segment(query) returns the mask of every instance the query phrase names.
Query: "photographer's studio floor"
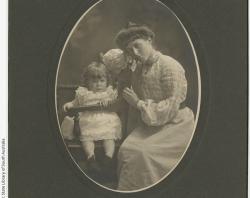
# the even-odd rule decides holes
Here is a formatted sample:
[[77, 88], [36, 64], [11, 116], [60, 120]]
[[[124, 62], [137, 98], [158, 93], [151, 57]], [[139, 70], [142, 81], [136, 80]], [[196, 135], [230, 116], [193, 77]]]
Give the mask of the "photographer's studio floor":
[[[115, 175], [116, 175], [116, 167], [113, 167], [110, 173], [106, 173], [100, 174], [95, 175], [94, 178], [91, 178], [90, 174], [89, 176], [88, 173], [88, 167], [85, 155], [79, 143], [75, 142], [70, 142], [72, 143], [68, 143], [68, 147], [71, 154], [73, 158], [83, 172], [97, 183], [111, 189], [116, 189], [117, 185], [117, 179]], [[97, 142], [95, 150], [96, 157], [98, 160], [98, 162], [101, 162], [103, 160], [104, 156], [102, 145], [98, 142]], [[108, 176], [104, 176], [107, 174], [108, 174]], [[117, 148], [118, 148], [119, 145], [117, 145]], [[116, 149], [117, 152], [118, 149]], [[116, 152], [115, 155], [116, 157]], [[114, 159], [115, 161], [115, 156]]]

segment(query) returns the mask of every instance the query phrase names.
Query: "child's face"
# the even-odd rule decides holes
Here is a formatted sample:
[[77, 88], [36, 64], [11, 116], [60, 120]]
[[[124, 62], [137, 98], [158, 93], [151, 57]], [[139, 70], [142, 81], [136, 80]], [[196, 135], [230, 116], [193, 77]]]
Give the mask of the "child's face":
[[96, 92], [105, 91], [107, 87], [107, 78], [104, 76], [99, 76], [101, 77], [91, 78], [89, 79], [88, 86], [89, 90]]

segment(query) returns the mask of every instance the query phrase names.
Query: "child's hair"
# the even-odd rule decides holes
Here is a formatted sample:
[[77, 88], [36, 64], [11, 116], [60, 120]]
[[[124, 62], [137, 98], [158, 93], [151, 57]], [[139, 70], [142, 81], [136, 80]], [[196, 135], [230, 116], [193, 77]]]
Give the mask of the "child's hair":
[[111, 84], [112, 82], [110, 74], [108, 70], [104, 64], [100, 62], [93, 62], [90, 64], [85, 68], [84, 68], [82, 76], [82, 82], [84, 86], [88, 87], [88, 83], [91, 78], [100, 78], [105, 77], [107, 80], [107, 86]]
[[111, 49], [104, 54], [102, 59], [104, 64], [105, 64], [110, 72], [114, 74], [115, 73], [120, 73], [121, 70], [127, 67], [127, 61], [123, 51], [119, 49]]

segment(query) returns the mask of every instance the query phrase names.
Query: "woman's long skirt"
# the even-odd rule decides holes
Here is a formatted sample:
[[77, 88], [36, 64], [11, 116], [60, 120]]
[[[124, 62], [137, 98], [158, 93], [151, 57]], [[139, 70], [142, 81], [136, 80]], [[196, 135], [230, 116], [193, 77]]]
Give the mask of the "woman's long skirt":
[[119, 180], [118, 185], [118, 190], [125, 191], [129, 191], [138, 190], [153, 185], [163, 178], [178, 164], [186, 150], [190, 141], [191, 141], [194, 130], [194, 116], [192, 111], [186, 107], [178, 112], [176, 119], [172, 122], [160, 127], [150, 127], [142, 123], [137, 126], [125, 140], [122, 144], [118, 153], [118, 176]]

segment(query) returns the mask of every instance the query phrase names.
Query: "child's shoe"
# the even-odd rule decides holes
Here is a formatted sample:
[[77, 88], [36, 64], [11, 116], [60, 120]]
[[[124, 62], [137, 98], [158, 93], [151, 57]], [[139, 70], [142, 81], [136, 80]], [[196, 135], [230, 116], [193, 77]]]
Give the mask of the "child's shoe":
[[104, 173], [102, 174], [104, 174], [106, 179], [111, 181], [115, 181], [116, 179], [116, 167], [115, 167], [113, 158], [111, 158], [105, 155], [105, 157], [104, 157], [102, 165], [103, 165], [103, 169]]
[[112, 158], [105, 155], [103, 161], [103, 165], [105, 169], [112, 169], [113, 167], [112, 168], [113, 164], [113, 159]]
[[100, 175], [101, 171], [101, 169], [95, 158], [95, 156], [90, 157], [87, 161], [87, 171], [89, 176], [92, 177], [98, 177], [96, 176]]

